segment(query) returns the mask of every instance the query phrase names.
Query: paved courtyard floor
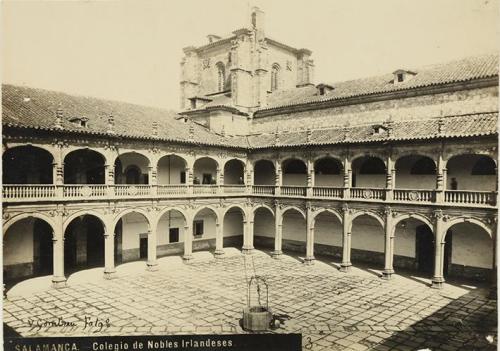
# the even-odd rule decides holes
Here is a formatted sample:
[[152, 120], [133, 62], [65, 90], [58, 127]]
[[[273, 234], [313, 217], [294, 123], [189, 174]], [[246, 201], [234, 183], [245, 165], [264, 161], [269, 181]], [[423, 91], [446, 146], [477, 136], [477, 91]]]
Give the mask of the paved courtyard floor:
[[[254, 273], [266, 278], [270, 288], [269, 295], [270, 306], [282, 323], [273, 333], [303, 333], [303, 350], [496, 350], [497, 338], [497, 301], [487, 299], [488, 292], [485, 288], [462, 285], [448, 285], [442, 290], [429, 289], [427, 280], [407, 275], [399, 275], [390, 281], [380, 280], [372, 270], [355, 268], [348, 274], [340, 273], [332, 260], [317, 260], [313, 266], [305, 266], [298, 257], [287, 256], [275, 261], [266, 252], [258, 251], [253, 255], [245, 256], [233, 249], [227, 249], [227, 257], [218, 261], [207, 252], [195, 253], [195, 259], [189, 264], [183, 264], [178, 256], [159, 259], [159, 271], [145, 272], [145, 262], [135, 262], [118, 266], [116, 279], [106, 281], [102, 277], [102, 269], [94, 269], [75, 273], [68, 280], [68, 287], [63, 289], [46, 289], [51, 277], [39, 278], [23, 282], [10, 290], [4, 302], [4, 323], [23, 336], [138, 335], [236, 333], [245, 333], [239, 324], [246, 301], [246, 280]], [[70, 326], [50, 326], [60, 318]]]

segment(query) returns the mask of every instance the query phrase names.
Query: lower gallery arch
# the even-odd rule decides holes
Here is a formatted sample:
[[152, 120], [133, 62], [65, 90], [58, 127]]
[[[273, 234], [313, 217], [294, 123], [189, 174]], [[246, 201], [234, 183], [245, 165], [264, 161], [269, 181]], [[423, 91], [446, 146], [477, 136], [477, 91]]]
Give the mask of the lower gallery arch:
[[384, 264], [384, 250], [385, 236], [384, 229], [379, 221], [374, 216], [366, 214], [361, 214], [353, 219], [351, 226], [351, 257], [353, 262], [363, 262], [368, 263], [374, 267], [372, 268], [383, 268]]
[[314, 255], [326, 255], [333, 256], [337, 258], [342, 258], [342, 235], [343, 231], [342, 224], [336, 215], [328, 211], [323, 211], [316, 215], [314, 222]]
[[193, 243], [192, 248], [193, 252], [195, 251], [199, 251], [215, 249], [216, 235], [216, 227], [218, 219], [216, 212], [212, 208], [206, 207], [199, 210], [196, 214], [193, 219], [192, 227], [193, 235]]
[[275, 220], [274, 216], [272, 212], [269, 208], [262, 206], [255, 209], [254, 214], [254, 247], [256, 248], [269, 249], [273, 250], [275, 246]]
[[233, 247], [241, 249], [243, 245], [244, 225], [244, 212], [239, 206], [235, 206], [228, 209], [225, 213], [223, 220], [223, 247]]
[[104, 267], [104, 226], [101, 220], [95, 216], [86, 214], [75, 218], [67, 225], [64, 235], [64, 258], [65, 274], [67, 275], [83, 269], [98, 267]]
[[114, 241], [114, 250], [115, 264], [119, 264], [128, 262], [147, 259], [148, 251], [148, 235], [150, 228], [148, 220], [144, 215], [138, 212], [129, 212], [120, 217], [115, 226], [114, 230], [115, 234]]
[[421, 274], [430, 277], [433, 275], [434, 269], [435, 245], [435, 238], [432, 228], [425, 222], [416, 218], [411, 217], [401, 219], [396, 223], [394, 235], [394, 253], [393, 264], [395, 269], [400, 268], [402, 269], [415, 270]]
[[282, 251], [287, 252], [306, 253], [306, 221], [304, 215], [295, 208], [290, 208], [282, 214]]
[[447, 231], [445, 237], [445, 252], [443, 256], [443, 272], [445, 277], [476, 280], [483, 281], [488, 281], [492, 278], [493, 270], [494, 244], [493, 240], [485, 228], [475, 223], [469, 222], [460, 222], [450, 226]]
[[178, 210], [170, 209], [161, 215], [158, 222], [157, 229], [157, 257], [182, 254], [184, 251], [184, 244], [186, 232], [185, 228], [187, 225], [186, 219], [183, 213]]
[[51, 275], [53, 271], [53, 229], [46, 221], [33, 217], [28, 217], [19, 220], [8, 227], [3, 238], [3, 278], [6, 289], [8, 289], [19, 281], [34, 277]]

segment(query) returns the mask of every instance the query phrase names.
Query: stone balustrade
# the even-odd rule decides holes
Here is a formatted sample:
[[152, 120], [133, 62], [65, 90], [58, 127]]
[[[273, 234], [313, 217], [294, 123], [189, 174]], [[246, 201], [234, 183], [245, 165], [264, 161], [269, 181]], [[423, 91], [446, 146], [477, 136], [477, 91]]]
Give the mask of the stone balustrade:
[[[275, 196], [275, 186], [269, 185], [254, 185], [250, 187], [243, 185], [187, 185], [183, 184], [163, 185], [105, 185], [97, 184], [59, 185], [24, 184], [20, 185], [3, 185], [2, 190], [3, 199], [4, 203], [73, 200], [111, 199], [179, 197], [234, 195], [242, 195]], [[454, 190], [445, 190], [444, 203], [472, 206], [496, 206], [497, 192]], [[309, 193], [308, 187], [296, 186], [280, 186], [279, 191], [279, 196], [309, 198], [344, 199], [344, 188], [336, 187], [312, 187]], [[392, 189], [392, 202], [415, 203], [421, 203], [426, 204], [437, 203], [436, 190], [408, 189]], [[380, 188], [350, 188], [350, 199], [364, 201], [389, 201], [386, 197], [386, 192], [390, 189]]]

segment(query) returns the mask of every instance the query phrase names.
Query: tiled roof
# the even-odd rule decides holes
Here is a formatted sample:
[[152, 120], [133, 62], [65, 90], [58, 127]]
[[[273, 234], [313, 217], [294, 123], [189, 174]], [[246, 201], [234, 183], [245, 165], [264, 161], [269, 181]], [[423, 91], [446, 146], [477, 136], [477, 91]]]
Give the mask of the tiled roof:
[[[222, 145], [239, 147], [231, 137], [225, 137], [212, 132], [200, 125], [193, 123], [192, 128], [192, 137], [190, 137], [190, 123], [186, 123], [181, 119], [176, 119], [177, 113], [173, 111], [120, 102], [80, 96], [75, 96], [57, 92], [4, 84], [2, 88], [2, 124], [6, 126], [27, 127], [48, 130], [55, 130], [56, 112], [59, 107], [63, 110], [63, 119], [62, 124], [64, 131], [88, 134], [106, 134], [108, 127], [108, 118], [111, 113], [114, 118], [114, 131], [116, 136], [143, 138], [153, 138], [153, 122], [158, 124], [158, 138], [166, 140], [194, 143], [205, 145]], [[69, 121], [75, 117], [80, 118], [84, 117], [88, 119], [88, 127], [80, 127]]]
[[257, 117], [260, 111], [267, 111], [289, 106], [344, 99], [348, 98], [381, 93], [393, 92], [443, 84], [469, 81], [475, 79], [485, 78], [498, 76], [498, 54], [489, 54], [462, 59], [449, 62], [442, 64], [437, 64], [411, 70], [418, 73], [404, 82], [394, 84], [392, 73], [380, 76], [334, 83], [328, 85], [334, 86], [333, 90], [324, 95], [317, 95], [317, 89], [313, 86], [309, 86], [281, 91], [276, 91], [268, 95], [267, 107], [256, 112]]
[[326, 129], [308, 130], [293, 132], [281, 132], [246, 136], [250, 148], [286, 147], [308, 145], [323, 145], [357, 143], [364, 143], [389, 141], [416, 140], [422, 140], [440, 138], [469, 137], [495, 135], [497, 131], [498, 112], [483, 113], [455, 116], [447, 116], [443, 118], [435, 118], [424, 120], [416, 120], [393, 122], [389, 125], [382, 125], [386, 129], [378, 134], [374, 132], [374, 124], [338, 127]]

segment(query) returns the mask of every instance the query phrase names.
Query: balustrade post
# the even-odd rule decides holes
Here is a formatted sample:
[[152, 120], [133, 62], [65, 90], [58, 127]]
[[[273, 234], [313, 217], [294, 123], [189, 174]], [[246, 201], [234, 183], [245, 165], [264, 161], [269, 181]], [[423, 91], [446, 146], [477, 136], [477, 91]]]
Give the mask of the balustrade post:
[[185, 171], [185, 176], [186, 180], [187, 192], [188, 195], [192, 195], [193, 193], [193, 180], [194, 178], [190, 168], [186, 166]]
[[245, 181], [246, 193], [251, 195], [253, 187], [254, 183], [254, 170], [253, 170], [251, 162], [247, 162], [246, 167], [246, 183]]
[[281, 210], [279, 205], [275, 205], [275, 241], [274, 250], [272, 253], [272, 257], [275, 258], [280, 258], [282, 255], [282, 215]]
[[388, 206], [385, 211], [385, 245], [384, 249], [385, 255], [385, 264], [384, 269], [382, 273], [382, 278], [387, 280], [391, 279], [394, 272], [393, 266], [394, 246], [394, 233], [395, 229], [393, 225], [392, 211]]
[[432, 288], [441, 289], [445, 281], [444, 276], [443, 270], [444, 260], [444, 249], [445, 243], [443, 239], [445, 235], [443, 228], [444, 224], [443, 219], [444, 216], [441, 210], [437, 210], [434, 212], [435, 226], [434, 224], [435, 242], [435, 247], [434, 270], [434, 274], [432, 280]]
[[147, 270], [150, 271], [154, 271], [158, 270], [157, 253], [157, 229], [156, 225], [152, 225], [150, 230], [148, 231], [148, 235], [147, 239], [148, 243], [148, 249], [147, 256], [148, 254], [147, 263]]
[[445, 194], [447, 182], [447, 174], [446, 163], [444, 160], [441, 152], [438, 156], [437, 166], [436, 185], [436, 192], [435, 203], [445, 203]]
[[225, 254], [223, 247], [223, 220], [217, 220], [216, 225], [216, 244], [215, 253], [214, 251], [215, 258], [223, 258]]
[[279, 161], [276, 161], [275, 164], [275, 195], [281, 195], [282, 177], [282, 172], [281, 165]]
[[306, 196], [308, 197], [312, 197], [313, 195], [313, 189], [315, 185], [314, 176], [314, 162], [308, 159], [307, 162], [307, 183]]
[[305, 264], [310, 265], [314, 264], [315, 259], [314, 254], [314, 230], [313, 215], [311, 207], [307, 205], [306, 216], [306, 256], [304, 262]]
[[115, 234], [112, 228], [107, 228], [104, 234], [105, 250], [105, 256], [104, 279], [111, 279], [115, 277], [116, 273], [114, 257], [114, 242]]
[[149, 166], [148, 169], [148, 176], [149, 180], [148, 182], [151, 188], [151, 196], [155, 197], [157, 194], [157, 187], [158, 183], [157, 176], [157, 166]]
[[217, 189], [216, 193], [218, 194], [222, 194], [224, 191], [224, 171], [219, 168], [217, 168], [216, 171], [216, 179]]
[[393, 161], [391, 156], [388, 156], [387, 161], [386, 185], [385, 194], [385, 199], [388, 200], [393, 200], [393, 192], [395, 180], [394, 176], [395, 172]]
[[343, 232], [342, 243], [343, 249], [342, 258], [342, 262], [340, 266], [340, 271], [346, 273], [350, 271], [352, 266], [351, 261], [351, 215], [351, 211], [346, 203], [342, 208], [343, 212]]
[[343, 179], [343, 198], [346, 199], [350, 198], [350, 191], [352, 183], [352, 171], [350, 162], [348, 157], [347, 154], [344, 158], [343, 165], [344, 172]]
[[106, 193], [108, 197], [112, 197], [115, 195], [113, 186], [115, 182], [114, 165], [106, 164], [105, 167], [105, 174], [104, 179], [106, 187]]
[[193, 235], [192, 230], [192, 220], [188, 218], [187, 223], [189, 223], [184, 228], [184, 252], [183, 257], [182, 257], [184, 262], [188, 262], [193, 259], [192, 250]]
[[52, 164], [53, 166], [53, 170], [55, 189], [55, 194], [56, 198], [63, 199], [64, 195], [64, 163], [57, 160]]
[[62, 223], [62, 218], [56, 218], [56, 224], [53, 233], [53, 269], [52, 286], [55, 288], [61, 288], [66, 287], [66, 279], [64, 269], [64, 235]]

